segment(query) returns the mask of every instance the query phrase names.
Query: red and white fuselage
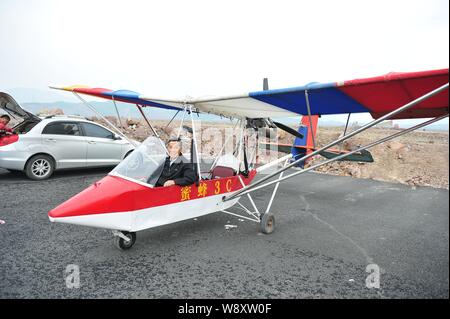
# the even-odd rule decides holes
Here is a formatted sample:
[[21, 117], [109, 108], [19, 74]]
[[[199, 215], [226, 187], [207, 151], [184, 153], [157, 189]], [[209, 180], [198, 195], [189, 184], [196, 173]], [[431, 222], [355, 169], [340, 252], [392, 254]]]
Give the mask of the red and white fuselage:
[[224, 202], [223, 197], [232, 194], [251, 182], [256, 174], [256, 170], [252, 170], [247, 177], [240, 175], [210, 180], [203, 180], [196, 184], [182, 187], [177, 185], [166, 187], [153, 187], [113, 175], [109, 175], [89, 187], [52, 210], [48, 214], [51, 222], [58, 222], [133, 232], [168, 224], [205, 215], [230, 208], [239, 200], [237, 199]]

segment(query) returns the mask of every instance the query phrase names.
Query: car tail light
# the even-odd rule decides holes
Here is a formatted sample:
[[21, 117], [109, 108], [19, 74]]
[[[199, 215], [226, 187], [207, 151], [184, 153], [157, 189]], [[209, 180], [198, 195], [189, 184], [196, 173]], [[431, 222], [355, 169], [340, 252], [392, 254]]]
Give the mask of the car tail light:
[[13, 135], [9, 135], [1, 137], [0, 138], [0, 147], [4, 146], [17, 142], [19, 140], [19, 136], [15, 134]]

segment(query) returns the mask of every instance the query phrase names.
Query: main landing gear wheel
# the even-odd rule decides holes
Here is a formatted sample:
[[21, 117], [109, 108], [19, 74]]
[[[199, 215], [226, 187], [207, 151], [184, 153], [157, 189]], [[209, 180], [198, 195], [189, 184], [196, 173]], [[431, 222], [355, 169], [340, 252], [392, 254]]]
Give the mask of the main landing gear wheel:
[[136, 240], [136, 232], [132, 232], [122, 231], [122, 235], [129, 239], [127, 240], [129, 241], [126, 240], [122, 237], [118, 235], [114, 235], [114, 244], [118, 249], [123, 250], [127, 250], [131, 248], [134, 244]]
[[270, 234], [274, 231], [275, 223], [275, 219], [273, 214], [269, 213], [265, 213], [261, 216], [260, 225], [261, 231], [265, 234]]

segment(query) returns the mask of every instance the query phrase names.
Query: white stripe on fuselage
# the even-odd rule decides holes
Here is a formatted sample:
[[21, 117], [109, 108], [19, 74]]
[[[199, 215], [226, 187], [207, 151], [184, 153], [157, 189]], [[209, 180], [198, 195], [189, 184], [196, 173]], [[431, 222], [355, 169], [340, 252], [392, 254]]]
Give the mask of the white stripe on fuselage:
[[232, 200], [225, 202], [222, 201], [223, 196], [229, 195], [233, 193], [222, 194], [165, 205], [127, 212], [106, 213], [55, 218], [49, 217], [51, 222], [55, 222], [72, 224], [102, 228], [117, 230], [132, 231], [137, 231], [173, 223], [205, 215], [226, 209], [234, 205], [239, 199]]

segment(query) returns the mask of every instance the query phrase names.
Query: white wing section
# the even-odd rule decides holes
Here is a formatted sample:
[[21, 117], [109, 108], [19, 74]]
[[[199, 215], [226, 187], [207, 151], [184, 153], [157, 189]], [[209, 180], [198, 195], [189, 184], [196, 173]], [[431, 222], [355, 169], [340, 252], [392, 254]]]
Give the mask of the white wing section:
[[247, 95], [232, 95], [234, 96], [229, 96], [201, 99], [194, 99], [178, 100], [154, 98], [143, 96], [139, 96], [139, 98], [145, 100], [157, 103], [161, 103], [175, 107], [183, 108], [183, 105], [188, 104], [192, 105], [199, 111], [203, 113], [208, 113], [226, 117], [239, 118], [285, 117], [299, 115], [295, 113], [252, 98]]
[[244, 98], [219, 100], [208, 102], [202, 102], [194, 103], [198, 110], [207, 113], [239, 118], [244, 118], [246, 117], [251, 118], [274, 117], [296, 116], [297, 114], [268, 104], [249, 97]]

